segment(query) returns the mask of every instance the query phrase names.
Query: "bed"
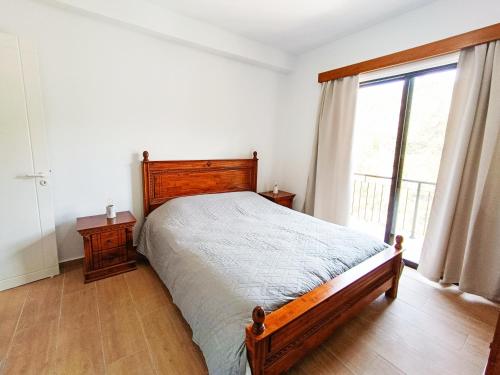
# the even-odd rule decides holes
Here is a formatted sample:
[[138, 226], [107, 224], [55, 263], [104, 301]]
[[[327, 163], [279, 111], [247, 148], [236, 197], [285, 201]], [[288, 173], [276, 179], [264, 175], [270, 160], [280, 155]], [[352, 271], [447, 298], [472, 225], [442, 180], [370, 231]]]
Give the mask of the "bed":
[[173, 300], [193, 331], [193, 339], [201, 349], [211, 374], [241, 374], [250, 371], [254, 374], [272, 374], [284, 372], [308, 352], [327, 338], [334, 329], [382, 293], [392, 298], [396, 297], [402, 262], [402, 237], [398, 236], [394, 247], [348, 228], [331, 224], [272, 203], [256, 194], [258, 158], [255, 151], [251, 159], [177, 161], [149, 161], [149, 154], [145, 150], [143, 164], [144, 213], [147, 218], [141, 233], [138, 250], [146, 256], [172, 295]]

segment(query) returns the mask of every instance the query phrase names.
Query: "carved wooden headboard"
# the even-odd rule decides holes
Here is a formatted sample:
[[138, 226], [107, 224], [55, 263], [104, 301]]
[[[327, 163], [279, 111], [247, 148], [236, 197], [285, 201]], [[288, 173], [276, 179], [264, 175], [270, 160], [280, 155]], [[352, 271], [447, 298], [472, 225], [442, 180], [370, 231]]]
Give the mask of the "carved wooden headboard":
[[253, 159], [192, 160], [166, 161], [150, 161], [148, 151], [144, 151], [142, 164], [143, 174], [143, 194], [144, 216], [146, 216], [156, 208], [167, 201], [177, 197], [204, 194], [243, 191], [257, 191], [257, 175], [258, 163], [257, 152], [253, 151]]

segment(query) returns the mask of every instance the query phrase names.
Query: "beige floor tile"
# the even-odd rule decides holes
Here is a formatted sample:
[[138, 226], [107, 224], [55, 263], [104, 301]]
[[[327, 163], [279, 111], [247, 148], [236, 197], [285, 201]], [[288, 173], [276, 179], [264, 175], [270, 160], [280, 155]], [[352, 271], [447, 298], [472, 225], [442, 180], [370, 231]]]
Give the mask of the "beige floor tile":
[[425, 334], [428, 338], [447, 346], [456, 350], [461, 350], [468, 336], [468, 332], [459, 328], [454, 324], [450, 324], [449, 320], [444, 316], [432, 316], [412, 306], [401, 300], [392, 301], [383, 297], [380, 297], [358, 315], [365, 319], [372, 320], [383, 319], [394, 325], [394, 329], [399, 330], [417, 330]]
[[134, 298], [139, 298], [149, 294], [156, 294], [159, 290], [164, 288], [162, 282], [152, 269], [151, 267], [138, 266], [137, 270], [124, 274], [125, 279], [126, 279], [131, 293]]
[[97, 306], [97, 298], [95, 286], [90, 288], [82, 288], [63, 295], [59, 328], [57, 339], [57, 372], [63, 374], [104, 374], [104, 365], [101, 335], [99, 317]]
[[62, 300], [60, 323], [60, 330], [74, 328], [78, 329], [83, 328], [91, 322], [98, 322], [97, 300], [95, 287], [90, 289], [85, 289], [68, 294], [63, 295]]
[[364, 375], [404, 375], [404, 373], [395, 366], [380, 356], [377, 355], [375, 359], [373, 359], [367, 367], [361, 374]]
[[30, 285], [23, 286], [3, 291], [0, 292], [0, 368], [2, 367], [3, 361], [13, 337], [22, 309], [28, 295]]
[[154, 371], [150, 362], [149, 355], [148, 351], [141, 351], [136, 353], [120, 359], [114, 362], [107, 364], [107, 375], [121, 375], [125, 374], [130, 375], [153, 375]]
[[146, 348], [145, 338], [134, 308], [128, 300], [127, 303], [120, 306], [114, 306], [112, 311], [108, 311], [104, 314], [101, 314], [101, 321], [103, 341], [105, 361], [110, 363], [122, 358], [133, 354]]
[[78, 267], [70, 270], [68, 272], [64, 272], [64, 286], [63, 293], [68, 294], [79, 291], [84, 290], [91, 289], [95, 288], [95, 282], [88, 283], [84, 283], [82, 267]]
[[63, 275], [59, 275], [52, 278], [47, 278], [32, 284], [20, 318], [18, 329], [23, 329], [35, 324], [39, 324], [43, 322], [58, 319], [60, 311], [63, 282]]
[[94, 374], [99, 375], [104, 374], [104, 365], [101, 339], [98, 327], [98, 321], [96, 320], [80, 328], [72, 327], [59, 330], [57, 341], [57, 360], [56, 367], [58, 374], [78, 375], [79, 374]]
[[179, 326], [175, 326], [172, 322], [176, 322], [177, 318], [172, 319], [161, 309], [144, 316], [143, 321], [146, 338], [152, 353], [154, 365], [158, 373], [167, 374], [207, 374], [207, 370], [202, 355], [196, 348], [192, 342], [186, 330]]
[[337, 358], [332, 353], [322, 349], [320, 346], [318, 351], [316, 350], [308, 355], [304, 359], [288, 372], [290, 375], [307, 375], [311, 374], [324, 375], [353, 375], [354, 373]]
[[119, 306], [126, 305], [133, 306], [131, 297], [125, 280], [123, 274], [100, 280], [96, 282], [97, 300], [101, 316], [105, 316], [107, 313], [112, 311], [114, 306]]
[[331, 338], [324, 343], [318, 350], [323, 350], [331, 353], [337, 357], [347, 367], [356, 374], [362, 374], [371, 370], [373, 364], [377, 359], [378, 355], [365, 341], [357, 340], [348, 326], [344, 325], [335, 331]]
[[5, 374], [55, 374], [55, 368], [56, 343], [57, 327], [57, 319], [48, 320], [44, 320], [31, 325], [27, 328], [17, 330], [3, 370]]

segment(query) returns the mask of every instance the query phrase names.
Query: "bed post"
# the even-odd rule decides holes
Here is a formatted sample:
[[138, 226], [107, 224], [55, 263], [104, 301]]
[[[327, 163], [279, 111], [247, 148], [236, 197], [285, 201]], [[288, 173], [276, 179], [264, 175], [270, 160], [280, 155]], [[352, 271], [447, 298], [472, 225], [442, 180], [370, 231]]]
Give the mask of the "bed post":
[[252, 315], [253, 324], [247, 327], [246, 338], [247, 355], [252, 371], [252, 375], [260, 375], [264, 374], [264, 366], [268, 344], [268, 338], [261, 339], [260, 335], [265, 331], [265, 327], [264, 323], [266, 316], [264, 309], [260, 306], [256, 306], [253, 310]]
[[253, 325], [252, 326], [252, 330], [254, 334], [259, 335], [264, 331], [265, 327], [264, 323], [265, 319], [265, 312], [261, 306], [256, 306], [253, 311], [252, 314]]
[[[400, 278], [404, 265], [402, 255], [402, 251], [398, 256], [394, 258], [393, 262], [393, 266], [394, 276], [391, 288], [385, 292], [385, 295], [390, 298], [397, 298], [398, 288]], [[395, 238], [394, 248], [400, 252], [403, 248], [403, 243], [404, 239], [402, 235], [397, 235]]]
[[257, 180], [258, 168], [258, 164], [257, 151], [253, 151], [254, 170], [253, 171], [252, 190], [252, 191], [257, 192]]
[[142, 172], [143, 192], [143, 208], [144, 212], [143, 214], [145, 218], [149, 213], [149, 157], [149, 152], [145, 150], [144, 152], [143, 150]]

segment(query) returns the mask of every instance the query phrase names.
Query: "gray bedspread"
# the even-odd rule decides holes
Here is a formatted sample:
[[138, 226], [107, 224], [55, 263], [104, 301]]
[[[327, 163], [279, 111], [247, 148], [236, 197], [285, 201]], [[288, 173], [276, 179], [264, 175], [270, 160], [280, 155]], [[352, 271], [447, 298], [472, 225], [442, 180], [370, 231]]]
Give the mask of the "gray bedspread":
[[228, 193], [177, 198], [166, 203], [150, 214], [143, 227], [138, 250], [146, 256], [171, 293], [174, 301], [193, 331], [193, 339], [203, 352], [210, 374], [241, 374], [245, 372], [246, 356], [244, 341], [244, 328], [251, 320], [252, 309], [257, 305], [263, 306], [266, 311], [272, 311], [338, 275], [387, 247], [383, 242], [351, 229], [326, 222], [277, 205], [252, 192]]

